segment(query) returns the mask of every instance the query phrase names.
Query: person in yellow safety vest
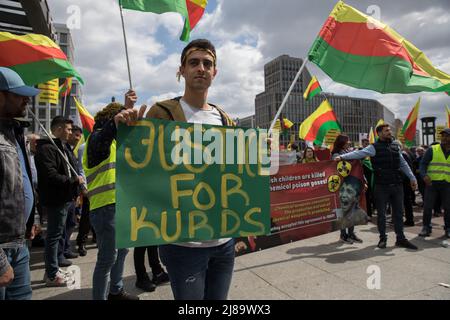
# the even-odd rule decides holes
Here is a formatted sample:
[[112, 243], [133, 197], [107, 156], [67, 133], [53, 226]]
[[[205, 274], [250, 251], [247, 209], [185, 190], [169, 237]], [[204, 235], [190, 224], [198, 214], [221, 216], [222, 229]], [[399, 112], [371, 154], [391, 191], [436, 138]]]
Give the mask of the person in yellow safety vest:
[[440, 132], [441, 136], [441, 144], [432, 145], [425, 154], [420, 164], [420, 173], [423, 178], [426, 185], [425, 193], [423, 219], [423, 228], [419, 235], [419, 236], [426, 237], [430, 235], [432, 231], [431, 219], [432, 215], [432, 211], [437, 197], [440, 196], [444, 210], [444, 224], [446, 238], [450, 238], [450, 128], [447, 128]]
[[[140, 110], [132, 109], [137, 98], [134, 93], [129, 96], [125, 106], [119, 103], [111, 103], [102, 110], [96, 114], [94, 128], [87, 140], [83, 157], [83, 167], [87, 182], [90, 205], [90, 221], [96, 233], [98, 250], [97, 260], [93, 276], [93, 300], [140, 300], [137, 296], [126, 293], [123, 288], [123, 273], [125, 258], [129, 249], [115, 249], [115, 175], [117, 126], [119, 122], [129, 125], [143, 116], [146, 106], [142, 106]], [[107, 288], [110, 281], [109, 292]]]

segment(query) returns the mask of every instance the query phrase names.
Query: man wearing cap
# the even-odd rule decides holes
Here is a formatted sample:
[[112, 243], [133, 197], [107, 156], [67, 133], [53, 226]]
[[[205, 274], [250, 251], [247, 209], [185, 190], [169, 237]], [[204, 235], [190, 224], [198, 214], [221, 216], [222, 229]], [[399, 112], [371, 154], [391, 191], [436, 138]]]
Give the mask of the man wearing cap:
[[431, 219], [432, 215], [432, 210], [438, 197], [442, 200], [442, 204], [444, 208], [444, 225], [446, 238], [450, 238], [450, 128], [447, 128], [440, 132], [441, 136], [441, 144], [436, 144], [427, 150], [420, 164], [420, 173], [426, 185], [425, 193], [423, 219], [423, 229], [418, 235], [422, 237], [426, 237], [430, 235], [432, 231]]
[[32, 295], [29, 264], [29, 253], [25, 243], [26, 222], [34, 219], [34, 198], [32, 184], [32, 176], [24, 136], [24, 128], [28, 123], [14, 119], [24, 117], [26, 113], [26, 107], [31, 97], [38, 94], [39, 90], [26, 86], [20, 76], [11, 69], [0, 67], [0, 171], [2, 175], [0, 181], [0, 300], [5, 300], [31, 299]]

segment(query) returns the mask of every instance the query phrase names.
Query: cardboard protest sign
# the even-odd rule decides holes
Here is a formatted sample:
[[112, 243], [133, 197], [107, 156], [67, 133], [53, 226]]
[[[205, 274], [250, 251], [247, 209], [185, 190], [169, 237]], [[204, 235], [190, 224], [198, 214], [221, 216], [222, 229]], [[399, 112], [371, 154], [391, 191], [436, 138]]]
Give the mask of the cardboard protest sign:
[[138, 122], [133, 126], [120, 125], [118, 129], [116, 183], [116, 244], [117, 248], [134, 247], [193, 241], [204, 241], [213, 239], [268, 234], [270, 225], [269, 182], [268, 168], [270, 164], [270, 157], [264, 158], [267, 153], [267, 142], [259, 129], [247, 129], [185, 123], [155, 119], [145, 119]]

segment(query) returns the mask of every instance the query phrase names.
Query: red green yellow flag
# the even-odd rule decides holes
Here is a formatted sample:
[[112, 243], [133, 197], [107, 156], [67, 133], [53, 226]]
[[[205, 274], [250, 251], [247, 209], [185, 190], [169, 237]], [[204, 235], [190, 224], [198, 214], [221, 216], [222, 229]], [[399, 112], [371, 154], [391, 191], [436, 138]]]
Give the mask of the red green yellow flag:
[[185, 41], [189, 41], [191, 31], [192, 31], [202, 17], [206, 8], [208, 0], [119, 0], [119, 4], [125, 9], [147, 12], [152, 12], [158, 14], [169, 12], [176, 12], [181, 14], [185, 20], [183, 31], [180, 40]]
[[294, 123], [289, 120], [290, 119], [284, 118], [283, 119], [283, 128], [287, 130], [291, 128], [294, 124]]
[[322, 89], [319, 83], [319, 82], [315, 76], [313, 76], [310, 82], [303, 95], [305, 100], [308, 101], [312, 99], [315, 96], [321, 93], [322, 91]]
[[446, 106], [447, 116], [447, 128], [450, 128], [450, 110], [448, 106]]
[[322, 145], [328, 132], [333, 129], [339, 132], [342, 131], [341, 127], [334, 112], [332, 107], [328, 101], [329, 100], [324, 100], [317, 110], [306, 119], [302, 123], [299, 130], [299, 138], [307, 141], [312, 142], [318, 145]]
[[59, 46], [46, 36], [38, 34], [29, 34], [20, 36], [5, 32], [0, 32], [0, 66], [12, 69], [18, 73], [26, 84], [32, 86], [58, 78], [76, 77], [83, 85], [84, 81], [68, 60], [66, 56]]
[[288, 119], [283, 117], [282, 122], [280, 122], [280, 119], [277, 119], [276, 124], [275, 122], [274, 129], [275, 129], [282, 132], [283, 133], [285, 133], [295, 124]]
[[375, 142], [375, 137], [373, 127], [370, 128], [369, 137], [369, 142], [370, 144], [374, 144]]
[[401, 131], [402, 134], [404, 139], [404, 142], [408, 148], [414, 145], [414, 142], [416, 134], [417, 121], [421, 102], [421, 98], [419, 98], [417, 102], [409, 114]]
[[72, 87], [72, 78], [66, 78], [64, 82], [59, 88], [59, 95], [62, 97], [64, 97], [70, 94]]
[[94, 118], [82, 104], [74, 97], [75, 104], [79, 114], [83, 129], [83, 135], [86, 141], [89, 135], [93, 130], [93, 129], [95, 122]]
[[311, 48], [308, 55], [308, 59], [317, 65], [335, 81], [357, 88], [373, 90], [382, 93], [410, 93], [426, 91], [431, 92], [450, 92], [450, 75], [434, 67], [424, 53], [387, 25], [368, 16], [339, 0], [322, 28]]

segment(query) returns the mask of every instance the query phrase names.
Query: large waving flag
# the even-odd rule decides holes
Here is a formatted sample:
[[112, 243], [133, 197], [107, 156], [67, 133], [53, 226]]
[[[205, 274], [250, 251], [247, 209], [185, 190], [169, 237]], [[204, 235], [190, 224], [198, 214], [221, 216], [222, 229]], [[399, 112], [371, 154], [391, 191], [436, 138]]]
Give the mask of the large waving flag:
[[319, 83], [319, 82], [315, 76], [313, 76], [312, 79], [309, 84], [304, 93], [304, 99], [307, 101], [311, 100], [313, 97], [321, 93], [322, 91], [322, 89]]
[[417, 102], [408, 116], [402, 129], [401, 132], [403, 136], [405, 145], [409, 147], [413, 146], [416, 134], [417, 119], [418, 119], [419, 110], [421, 102], [421, 98], [419, 98]]
[[192, 31], [202, 17], [206, 7], [208, 0], [119, 0], [120, 5], [125, 9], [147, 12], [152, 12], [158, 14], [169, 12], [176, 12], [181, 14], [185, 18], [185, 22], [182, 34], [179, 40], [189, 41], [191, 31]]
[[82, 104], [74, 97], [75, 104], [79, 114], [83, 129], [83, 135], [85, 139], [86, 139], [93, 130], [93, 129], [95, 122], [94, 118]]
[[443, 72], [434, 67], [424, 53], [388, 26], [364, 14], [340, 0], [334, 8], [309, 51], [309, 60], [317, 65], [335, 81], [357, 88], [373, 90], [382, 93], [410, 93], [426, 91], [433, 92], [441, 92], [450, 91], [450, 75]]
[[38, 34], [29, 34], [21, 36], [16, 35], [6, 32], [0, 32], [0, 66], [12, 69], [18, 73], [27, 85], [34, 85], [58, 78], [76, 77], [83, 85], [84, 81], [68, 60], [66, 56], [59, 46], [46, 36]]
[[341, 127], [334, 112], [332, 107], [326, 99], [317, 109], [317, 110], [306, 119], [302, 123], [299, 130], [299, 137], [306, 141], [313, 142], [317, 145], [322, 145], [328, 132], [333, 129], [339, 132], [342, 131]]

